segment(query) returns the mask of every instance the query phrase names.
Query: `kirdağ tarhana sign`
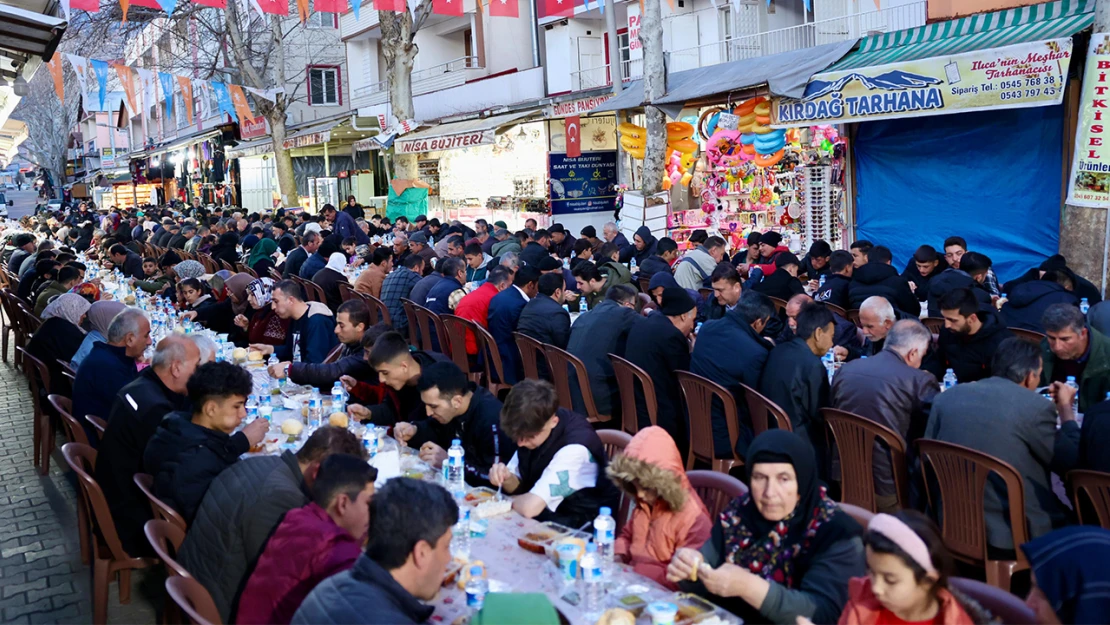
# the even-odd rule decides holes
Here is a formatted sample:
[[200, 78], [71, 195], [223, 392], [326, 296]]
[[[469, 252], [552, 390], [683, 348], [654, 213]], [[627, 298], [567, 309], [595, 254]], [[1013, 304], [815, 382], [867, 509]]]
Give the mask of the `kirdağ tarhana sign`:
[[808, 84], [802, 99], [774, 98], [771, 126], [786, 127], [948, 114], [967, 111], [1040, 106], [1059, 104], [1062, 100], [1072, 49], [1072, 38], [1061, 38], [951, 55], [815, 75]]

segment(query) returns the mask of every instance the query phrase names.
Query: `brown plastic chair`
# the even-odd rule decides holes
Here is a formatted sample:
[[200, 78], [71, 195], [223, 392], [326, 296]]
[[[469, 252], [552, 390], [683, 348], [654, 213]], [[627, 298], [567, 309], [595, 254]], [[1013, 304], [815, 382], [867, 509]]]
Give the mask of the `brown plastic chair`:
[[1008, 329], [1015, 337], [1038, 346], [1040, 346], [1046, 337], [1041, 333], [1021, 328], [1009, 327]]
[[61, 380], [54, 379], [56, 389], [54, 388], [48, 390], [56, 391], [66, 398], [72, 396], [72, 382], [75, 381], [76, 371], [70, 365], [70, 363], [61, 359], [56, 359], [57, 370], [61, 375]]
[[50, 372], [44, 363], [21, 347], [17, 347], [17, 352], [21, 353], [25, 364], [24, 368], [32, 397], [33, 407], [33, 425], [34, 465], [40, 469], [40, 474], [45, 475], [49, 472], [49, 457], [54, 447], [54, 431], [53, 422], [39, 393], [46, 394], [50, 386]]
[[210, 594], [202, 584], [192, 577], [174, 576], [166, 579], [165, 584], [166, 589], [176, 605], [187, 615], [190, 622], [194, 625], [222, 625], [222, 620]]
[[98, 441], [102, 439], [106, 430], [107, 422], [103, 419], [94, 415], [85, 415], [85, 419], [90, 423], [91, 423], [98, 433]]
[[371, 312], [372, 323], [384, 323], [388, 325], [393, 325], [388, 308], [380, 299], [369, 294], [353, 291], [355, 295], [363, 299], [367, 304]]
[[[1025, 498], [1023, 478], [1011, 465], [997, 458], [963, 446], [936, 440], [920, 439], [915, 442], [923, 468], [930, 467], [936, 478], [936, 487], [939, 491], [939, 500], [935, 497], [930, 480], [926, 479], [926, 491], [932, 509], [944, 508], [940, 524], [943, 541], [956, 558], [976, 566], [984, 566], [987, 584], [1009, 591], [1013, 574], [1030, 566], [1018, 546], [1029, 541], [1024, 502]], [[1005, 483], [1008, 502], [1009, 518], [1017, 560], [992, 560], [988, 558], [984, 509], [984, 490], [991, 473], [999, 476]]]
[[345, 302], [355, 298], [355, 292], [352, 286], [347, 281], [337, 282], [338, 288], [342, 301]]
[[687, 471], [692, 470], [696, 459], [711, 464], [713, 470], [726, 474], [734, 467], [743, 463], [742, 459], [733, 452], [732, 458], [715, 458], [712, 416], [713, 399], [717, 398], [722, 403], [730, 441], [730, 450], [735, 450], [739, 433], [738, 411], [734, 397], [726, 388], [710, 380], [687, 371], [677, 371], [676, 375], [686, 403], [690, 424], [690, 451], [686, 465]]
[[638, 276], [637, 281], [639, 288], [640, 292], [646, 294], [650, 295], [649, 291], [650, 281], [651, 276]]
[[875, 515], [875, 513], [858, 506], [842, 502], [837, 504], [844, 512], [858, 523], [866, 530], [871, 520]]
[[336, 362], [340, 357], [340, 355], [345, 347], [344, 344], [340, 343], [330, 350], [326, 356], [323, 362], [324, 364], [328, 364]]
[[504, 382], [505, 378], [504, 367], [496, 342], [486, 329], [477, 324], [475, 336], [479, 347], [479, 352], [482, 356], [483, 372], [485, 383], [489, 391], [497, 397], [502, 390], [511, 389], [512, 385]]
[[703, 501], [709, 513], [710, 520], [715, 524], [721, 512], [734, 500], [748, 494], [749, 490], [741, 481], [727, 474], [716, 471], [698, 470], [690, 470], [686, 474], [691, 486]]
[[[450, 343], [443, 323], [438, 314], [425, 307], [414, 304], [413, 308], [421, 334], [421, 341], [420, 348], [427, 352], [435, 351], [446, 355], [450, 354]], [[431, 334], [434, 329], [439, 349], [435, 349]]]
[[184, 532], [188, 529], [187, 523], [179, 513], [163, 501], [153, 493], [153, 476], [145, 473], [137, 473], [133, 475], [133, 480], [136, 485], [144, 494], [147, 498], [150, 504], [154, 518], [164, 520], [173, 524]]
[[602, 442], [606, 453], [610, 461], [618, 453], [622, 451], [631, 441], [632, 435], [626, 433], [618, 430], [609, 430], [598, 430], [598, 435]]
[[544, 344], [544, 349], [548, 362], [561, 407], [574, 411], [573, 401], [574, 397], [570, 378], [572, 368], [577, 379], [584, 411], [588, 421], [592, 423], [605, 423], [612, 419], [611, 415], [603, 415], [598, 412], [590, 384], [589, 376], [584, 362], [569, 352], [549, 344]]
[[237, 272], [242, 273], [246, 273], [254, 278], [258, 278], [257, 272], [243, 263], [236, 263]]
[[862, 329], [862, 326], [860, 318], [860, 313], [859, 309], [849, 309], [847, 312], [847, 318], [855, 324], [858, 328]]
[[326, 297], [322, 288], [318, 285], [310, 280], [303, 280], [303, 284], [306, 294], [310, 301], [313, 301], [325, 304], [327, 303]]
[[776, 311], [779, 315], [783, 314], [787, 306], [787, 301], [780, 298], [768, 296], [768, 299], [775, 305]]
[[975, 601], [997, 619], [997, 622], [1004, 623], [1008, 625], [1036, 625], [1040, 622], [1034, 612], [1027, 606], [1023, 600], [1008, 592], [1003, 591], [993, 586], [974, 579], [959, 577], [949, 577], [948, 582], [949, 588], [957, 591]]
[[186, 577], [192, 577], [190, 573], [182, 567], [175, 557], [180, 550], [186, 534], [185, 530], [171, 522], [163, 519], [156, 518], [148, 521], [144, 525], [144, 534], [158, 556], [166, 565], [167, 571], [170, 576], [176, 575]]
[[744, 392], [754, 436], [758, 435], [768, 430], [773, 420], [776, 428], [788, 431], [793, 431], [790, 419], [783, 409], [770, 399], [748, 386], [740, 384]]
[[[85, 431], [77, 420], [71, 415], [71, 399], [58, 395], [52, 394], [48, 396], [48, 400], [55, 410], [60, 416], [69, 442], [75, 442], [88, 446], [88, 441]], [[91, 548], [89, 544], [89, 521], [86, 507], [79, 503], [77, 507], [77, 523], [79, 532], [80, 552], [82, 564], [90, 564]]]
[[0, 310], [4, 311], [0, 319], [0, 340], [2, 340], [2, 352], [0, 356], [5, 364], [8, 362], [8, 356], [9, 334], [15, 335], [16, 331], [16, 323], [14, 316], [10, 309], [10, 302], [7, 296], [9, 292], [8, 285], [4, 285], [4, 288], [0, 289]]
[[233, 273], [237, 273], [236, 267], [234, 266], [226, 260], [220, 259], [219, 261], [222, 268], [229, 271]]
[[270, 267], [268, 271], [269, 277], [277, 282], [279, 282], [284, 279], [285, 279], [279, 271], [274, 267]]
[[873, 479], [873, 459], [875, 448], [875, 439], [882, 441], [890, 451], [894, 482], [899, 509], [908, 505], [908, 481], [905, 443], [900, 434], [886, 426], [856, 414], [832, 408], [824, 408], [821, 412], [828, 427], [832, 432], [834, 442], [839, 452], [841, 472], [842, 502], [859, 506], [871, 512], [878, 512]]
[[824, 302], [825, 306], [832, 312], [838, 315], [843, 319], [847, 320], [849, 319], [847, 310], [839, 306], [826, 302]]
[[1110, 473], [1087, 470], [1072, 470], [1067, 475], [1068, 487], [1080, 524], [1088, 524], [1092, 519], [1084, 519], [1083, 511], [1086, 506], [1082, 505], [1080, 494], [1082, 493], [1094, 509], [1098, 523], [1101, 527], [1110, 529]]
[[199, 260], [205, 268], [206, 273], [213, 274], [220, 270], [220, 266], [216, 262], [214, 258], [207, 254], [198, 253]]
[[657, 425], [657, 416], [658, 406], [652, 378], [641, 368], [627, 360], [615, 354], [609, 353], [609, 357], [614, 369], [618, 385], [622, 408], [622, 430], [633, 435], [639, 430], [636, 384], [638, 380], [651, 425]]
[[415, 311], [416, 303], [406, 298], [401, 298], [402, 305], [407, 319], [407, 323], [409, 332], [408, 341], [411, 346], [418, 347], [421, 345], [422, 333], [417, 320]]
[[514, 332], [513, 336], [521, 356], [524, 377], [528, 379], [532, 379], [536, 380], [543, 379], [539, 373], [539, 367], [538, 362], [541, 357], [548, 366], [546, 370], [550, 371], [550, 363], [548, 362], [546, 353], [544, 349], [544, 344], [533, 338], [518, 332]]
[[118, 575], [118, 591], [121, 604], [129, 604], [131, 591], [130, 574], [132, 569], [146, 568], [156, 561], [149, 558], [135, 558], [126, 553], [121, 545], [111, 513], [101, 488], [93, 476], [97, 452], [90, 447], [79, 443], [67, 443], [62, 447], [63, 457], [78, 477], [81, 493], [79, 505], [86, 505], [92, 522], [93, 568], [93, 624], [98, 625], [106, 623], [109, 594], [109, 585], [111, 578]]
[[712, 288], [702, 287], [697, 290], [702, 301], [707, 301], [714, 296], [714, 292]]
[[449, 349], [447, 353], [455, 364], [463, 371], [467, 373], [472, 381], [479, 381], [482, 371], [471, 366], [471, 358], [466, 349], [468, 335], [478, 343], [475, 337], [478, 324], [470, 320], [454, 315], [438, 315], [443, 326]]
[[934, 335], [939, 335], [945, 326], [945, 322], [944, 318], [928, 317], [921, 319], [922, 324]]

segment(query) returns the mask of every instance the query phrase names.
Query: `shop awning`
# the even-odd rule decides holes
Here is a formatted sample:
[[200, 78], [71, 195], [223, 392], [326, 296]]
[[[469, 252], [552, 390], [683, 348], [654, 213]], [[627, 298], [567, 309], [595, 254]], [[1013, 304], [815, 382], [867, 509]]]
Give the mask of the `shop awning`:
[[331, 140], [331, 130], [347, 121], [348, 113], [343, 116], [323, 123], [319, 123], [298, 129], [287, 136], [283, 143], [283, 149], [292, 149], [306, 147], [326, 143]]
[[152, 157], [183, 148], [208, 139], [221, 134], [219, 129], [203, 131], [188, 136], [175, 139], [164, 145], [153, 148], [143, 156]]
[[945, 56], [1018, 44], [1052, 39], [1072, 35], [1092, 25], [1095, 0], [1060, 0], [1055, 2], [1011, 9], [929, 24], [921, 27], [865, 37], [860, 42], [859, 48], [828, 69], [830, 72]]
[[526, 110], [483, 118], [441, 124], [430, 128], [409, 133], [397, 138], [393, 144], [397, 154], [408, 154], [462, 148], [471, 146], [492, 144], [498, 129], [538, 113], [538, 110]]

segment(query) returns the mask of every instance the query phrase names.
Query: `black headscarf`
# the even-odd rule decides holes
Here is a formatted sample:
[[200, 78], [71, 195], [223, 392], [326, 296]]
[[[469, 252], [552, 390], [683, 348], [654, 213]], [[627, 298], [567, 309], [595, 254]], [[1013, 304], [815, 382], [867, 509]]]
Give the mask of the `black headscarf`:
[[783, 430], [769, 430], [755, 438], [747, 451], [747, 460], [749, 483], [754, 465], [761, 463], [790, 463], [794, 468], [798, 485], [799, 501], [794, 511], [783, 520], [776, 522], [765, 519], [750, 495], [734, 500], [722, 514], [725, 544], [725, 557], [728, 562], [747, 568], [752, 573], [792, 588], [798, 587], [813, 559], [830, 546], [838, 541], [862, 534], [862, 528], [827, 497], [825, 490], [818, 477], [815, 452], [810, 444], [794, 433]]

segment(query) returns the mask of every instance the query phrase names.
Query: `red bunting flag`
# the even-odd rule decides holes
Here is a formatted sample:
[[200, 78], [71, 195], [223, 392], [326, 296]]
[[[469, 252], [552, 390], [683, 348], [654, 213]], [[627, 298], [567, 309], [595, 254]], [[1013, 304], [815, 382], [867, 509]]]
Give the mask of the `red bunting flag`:
[[565, 118], [565, 131], [566, 155], [569, 158], [577, 158], [581, 156], [581, 125], [579, 116], [575, 116]]
[[216, 8], [225, 9], [227, 4], [227, 0], [194, 0], [195, 4]]
[[373, 3], [375, 10], [382, 11], [403, 12], [407, 11], [407, 7], [406, 0], [373, 0]]
[[289, 13], [289, 5], [288, 0], [256, 0], [258, 7], [263, 13], [287, 16]]
[[457, 17], [463, 16], [463, 9], [462, 0], [432, 0], [432, 10], [433, 14]]
[[543, 17], [574, 17], [574, 0], [543, 0], [544, 9], [544, 13]]
[[70, 0], [70, 8], [83, 10], [89, 12], [99, 12], [99, 0]]
[[519, 18], [519, 0], [489, 0], [489, 15], [495, 17], [504, 17]]
[[349, 0], [313, 0], [313, 7], [316, 12], [338, 13], [342, 13], [350, 8]]

